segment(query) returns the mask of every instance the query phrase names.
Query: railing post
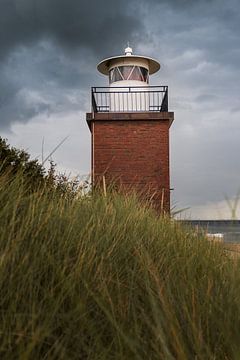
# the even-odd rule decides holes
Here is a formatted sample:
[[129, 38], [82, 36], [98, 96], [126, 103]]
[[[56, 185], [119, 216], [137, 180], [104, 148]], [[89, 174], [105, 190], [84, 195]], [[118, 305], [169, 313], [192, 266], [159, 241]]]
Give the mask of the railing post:
[[164, 112], [168, 112], [168, 87], [166, 86], [164, 90], [165, 90], [165, 92], [162, 102], [161, 107], [161, 111]]
[[97, 112], [97, 106], [95, 98], [96, 88], [93, 88], [92, 86], [92, 108], [93, 112]]

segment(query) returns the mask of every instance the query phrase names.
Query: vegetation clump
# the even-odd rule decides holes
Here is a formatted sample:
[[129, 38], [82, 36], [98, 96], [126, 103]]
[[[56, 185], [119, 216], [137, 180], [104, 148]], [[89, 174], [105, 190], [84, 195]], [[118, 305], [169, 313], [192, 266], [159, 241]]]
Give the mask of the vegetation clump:
[[21, 174], [23, 184], [26, 184], [25, 189], [29, 192], [33, 192], [41, 188], [47, 188], [56, 191], [63, 196], [67, 197], [70, 199], [74, 198], [79, 192], [84, 193], [89, 187], [88, 181], [81, 183], [77, 177], [75, 179], [71, 179], [65, 174], [56, 173], [56, 164], [51, 160], [49, 161], [50, 165], [47, 172], [46, 169], [37, 159], [30, 159], [30, 155], [26, 151], [12, 147], [8, 144], [6, 140], [0, 137], [0, 175], [7, 176], [9, 181], [13, 180], [17, 174]]
[[71, 197], [71, 202], [54, 188], [49, 188], [47, 182], [29, 193], [26, 179], [21, 171], [16, 172], [13, 179], [7, 170], [0, 175], [0, 283], [1, 290], [0, 305], [0, 359], [115, 359], [170, 359], [240, 359], [240, 310], [239, 306], [240, 290], [240, 279], [239, 264], [229, 259], [219, 244], [210, 242], [203, 237], [181, 227], [178, 223], [166, 218], [157, 218], [153, 212], [139, 204], [134, 197], [125, 197], [113, 192], [105, 196], [98, 194]]

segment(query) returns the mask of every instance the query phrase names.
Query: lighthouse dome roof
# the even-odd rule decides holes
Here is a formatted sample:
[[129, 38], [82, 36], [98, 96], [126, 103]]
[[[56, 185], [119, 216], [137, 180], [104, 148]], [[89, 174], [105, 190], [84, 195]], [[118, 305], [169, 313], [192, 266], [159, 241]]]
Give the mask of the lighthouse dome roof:
[[103, 60], [97, 65], [97, 68], [99, 72], [105, 75], [108, 75], [112, 64], [116, 64], [119, 60], [119, 62], [123, 62], [127, 61], [128, 63], [132, 63], [132, 65], [139, 62], [139, 61], [143, 61], [148, 64], [149, 72], [150, 75], [156, 73], [160, 68], [160, 63], [156, 60], [150, 57], [139, 55], [132, 55], [132, 50], [133, 49], [128, 46], [125, 50], [125, 55], [122, 55], [110, 57]]

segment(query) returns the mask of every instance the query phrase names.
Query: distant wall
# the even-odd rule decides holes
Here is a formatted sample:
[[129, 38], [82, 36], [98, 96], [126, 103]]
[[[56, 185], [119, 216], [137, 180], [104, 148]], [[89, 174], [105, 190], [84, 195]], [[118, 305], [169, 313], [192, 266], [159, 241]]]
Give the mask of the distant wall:
[[240, 220], [183, 220], [185, 221], [180, 221], [185, 225], [190, 226], [199, 229], [201, 229], [205, 231], [210, 234], [219, 233], [225, 234], [224, 235], [224, 241], [229, 242], [240, 242]]

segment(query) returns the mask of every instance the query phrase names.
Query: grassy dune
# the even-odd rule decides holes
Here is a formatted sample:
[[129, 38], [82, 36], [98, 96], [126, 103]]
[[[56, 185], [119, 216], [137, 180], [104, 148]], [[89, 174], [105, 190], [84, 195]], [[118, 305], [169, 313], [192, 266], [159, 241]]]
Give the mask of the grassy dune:
[[228, 258], [220, 246], [184, 229], [167, 218], [159, 219], [149, 210], [140, 207], [134, 197], [125, 198], [113, 193], [107, 197], [96, 195], [69, 201], [53, 191], [43, 188], [30, 193], [20, 175], [10, 182], [7, 176], [1, 175], [0, 183], [0, 359], [99, 359], [170, 359], [240, 359], [240, 276], [239, 265]]

